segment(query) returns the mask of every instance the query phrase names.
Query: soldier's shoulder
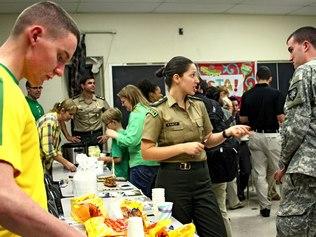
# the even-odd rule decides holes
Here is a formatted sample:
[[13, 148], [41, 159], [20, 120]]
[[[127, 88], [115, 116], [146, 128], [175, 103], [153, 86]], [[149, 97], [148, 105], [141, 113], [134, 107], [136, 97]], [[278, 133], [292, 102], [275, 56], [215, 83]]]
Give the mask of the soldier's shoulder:
[[192, 101], [194, 104], [199, 105], [199, 106], [204, 105], [204, 103], [203, 99], [196, 96], [194, 96], [188, 95], [188, 99]]
[[202, 102], [204, 101], [200, 98], [196, 96], [188, 95], [188, 98], [194, 100], [202, 101]]
[[163, 104], [164, 103], [168, 100], [167, 97], [168, 96], [165, 96], [163, 97], [159, 100], [155, 102], [150, 104], [151, 107], [158, 107], [158, 106]]
[[80, 93], [79, 95], [77, 95], [73, 97], [72, 96], [72, 100], [78, 99], [80, 97]]
[[101, 100], [105, 100], [105, 98], [100, 96], [96, 95], [96, 98]]
[[153, 107], [149, 107], [148, 109], [148, 113], [146, 114], [150, 114], [152, 117], [157, 117], [159, 113], [158, 113], [157, 109]]

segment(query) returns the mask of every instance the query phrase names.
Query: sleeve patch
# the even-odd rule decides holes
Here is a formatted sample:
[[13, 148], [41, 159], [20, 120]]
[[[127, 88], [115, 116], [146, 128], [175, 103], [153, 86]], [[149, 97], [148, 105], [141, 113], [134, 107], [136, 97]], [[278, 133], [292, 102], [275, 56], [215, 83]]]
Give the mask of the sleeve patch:
[[289, 90], [288, 95], [289, 100], [294, 101], [297, 96], [298, 92], [297, 88], [292, 88], [294, 89]]

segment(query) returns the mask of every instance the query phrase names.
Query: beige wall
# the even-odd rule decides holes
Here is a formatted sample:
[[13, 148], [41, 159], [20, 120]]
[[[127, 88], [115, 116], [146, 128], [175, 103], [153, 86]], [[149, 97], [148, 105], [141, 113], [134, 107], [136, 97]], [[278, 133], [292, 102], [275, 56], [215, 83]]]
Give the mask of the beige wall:
[[[82, 31], [114, 31], [118, 34], [88, 34], [86, 40], [88, 56], [103, 56], [105, 61], [105, 95], [111, 105], [112, 87], [108, 64], [137, 63], [164, 62], [176, 55], [184, 55], [196, 61], [206, 61], [265, 60], [288, 60], [288, 55], [285, 43], [287, 36], [297, 28], [306, 25], [316, 25], [316, 17], [290, 16], [269, 16], [205, 14], [90, 14], [74, 15]], [[40, 101], [47, 111], [57, 101], [67, 97], [64, 80], [56, 79], [47, 83]], [[0, 42], [4, 40], [14, 22], [15, 16], [9, 15], [0, 15]], [[184, 36], [177, 35], [180, 27], [184, 29]]]

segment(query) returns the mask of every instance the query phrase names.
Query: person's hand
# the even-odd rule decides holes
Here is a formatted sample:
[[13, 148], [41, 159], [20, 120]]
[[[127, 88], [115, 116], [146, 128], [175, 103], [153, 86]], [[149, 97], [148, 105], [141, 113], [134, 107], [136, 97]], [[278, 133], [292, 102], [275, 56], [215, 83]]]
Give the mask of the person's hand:
[[225, 131], [226, 135], [235, 137], [239, 138], [246, 135], [250, 135], [250, 127], [246, 125], [235, 125], [230, 127]]
[[104, 156], [97, 159], [103, 161], [107, 164], [112, 162], [112, 157], [108, 156]]
[[69, 162], [68, 161], [65, 165], [65, 168], [70, 171], [73, 172], [75, 172], [76, 171], [76, 167], [73, 163]]
[[276, 180], [276, 184], [280, 184], [282, 183], [282, 179], [285, 174], [286, 170], [284, 169], [278, 169], [274, 174], [274, 179]]
[[73, 143], [77, 143], [81, 142], [80, 138], [82, 137], [79, 136], [70, 136], [66, 138], [69, 142]]
[[204, 149], [204, 145], [202, 143], [198, 142], [189, 142], [181, 144], [183, 145], [183, 149], [184, 153], [191, 155], [197, 155], [201, 153]]
[[98, 136], [97, 139], [98, 139], [98, 143], [102, 144], [106, 142], [109, 138], [108, 136], [104, 135], [100, 136]]
[[117, 138], [118, 134], [115, 130], [110, 129], [106, 129], [105, 135], [112, 138]]

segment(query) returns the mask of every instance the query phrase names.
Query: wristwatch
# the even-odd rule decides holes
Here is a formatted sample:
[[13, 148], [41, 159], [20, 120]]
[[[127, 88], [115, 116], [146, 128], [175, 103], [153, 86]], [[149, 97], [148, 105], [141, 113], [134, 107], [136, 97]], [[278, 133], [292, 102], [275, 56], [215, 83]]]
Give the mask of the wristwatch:
[[229, 136], [226, 134], [226, 130], [223, 130], [222, 133], [223, 137], [227, 139], [227, 138], [231, 138], [231, 136]]

